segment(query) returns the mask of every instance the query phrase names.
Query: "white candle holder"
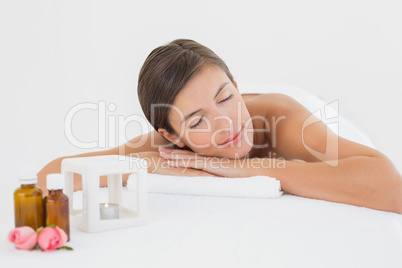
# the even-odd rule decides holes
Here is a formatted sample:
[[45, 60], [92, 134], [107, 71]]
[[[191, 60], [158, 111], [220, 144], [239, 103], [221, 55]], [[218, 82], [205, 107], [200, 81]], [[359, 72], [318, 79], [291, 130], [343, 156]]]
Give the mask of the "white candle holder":
[[[71, 225], [85, 232], [96, 232], [123, 228], [145, 224], [147, 211], [147, 185], [146, 181], [147, 167], [147, 163], [145, 159], [126, 157], [121, 161], [122, 156], [112, 155], [106, 156], [102, 156], [71, 158], [63, 159], [61, 169], [65, 176], [65, 193], [69, 199], [70, 219]], [[108, 185], [108, 203], [118, 204], [119, 217], [115, 219], [101, 219], [100, 214], [100, 201], [99, 203], [100, 191], [99, 183], [101, 175], [107, 175]], [[136, 210], [132, 210], [122, 204], [122, 174], [135, 174], [137, 178], [137, 206]], [[73, 206], [74, 173], [79, 173], [82, 177], [83, 209], [74, 209]]]

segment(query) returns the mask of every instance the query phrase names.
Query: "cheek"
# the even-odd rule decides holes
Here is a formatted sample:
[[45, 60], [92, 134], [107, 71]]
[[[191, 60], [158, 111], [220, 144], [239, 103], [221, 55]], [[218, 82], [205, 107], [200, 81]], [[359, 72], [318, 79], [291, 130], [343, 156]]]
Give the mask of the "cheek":
[[244, 103], [244, 102], [240, 105], [240, 103], [236, 109], [236, 114], [232, 113], [232, 118], [236, 120], [243, 125], [249, 121], [250, 119], [250, 115], [248, 110]]
[[211, 135], [210, 131], [201, 132], [203, 131], [201, 130], [196, 131], [198, 132], [193, 132], [193, 131], [185, 133], [185, 139], [187, 143], [188, 146], [194, 149], [195, 148], [204, 148], [208, 147], [210, 143]]
[[235, 102], [232, 107], [231, 117], [235, 120], [238, 120], [244, 123], [245, 120], [250, 117], [248, 110], [244, 102], [240, 99], [236, 101]]

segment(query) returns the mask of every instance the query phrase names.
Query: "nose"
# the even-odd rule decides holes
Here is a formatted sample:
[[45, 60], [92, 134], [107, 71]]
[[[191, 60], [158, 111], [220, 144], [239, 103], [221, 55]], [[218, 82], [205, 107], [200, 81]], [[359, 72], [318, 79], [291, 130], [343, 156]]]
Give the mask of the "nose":
[[214, 118], [214, 123], [215, 121], [214, 127], [213, 140], [214, 140], [216, 144], [222, 144], [232, 137], [233, 137], [233, 134], [237, 131], [236, 129], [236, 125], [233, 121], [232, 118], [226, 115], [219, 115]]
[[237, 120], [232, 119], [234, 115], [231, 114], [231, 110], [227, 109], [221, 109], [216, 106], [210, 106], [209, 112], [211, 116], [213, 128], [212, 139], [216, 144], [221, 144], [228, 140], [229, 138], [233, 137], [233, 134], [236, 133], [239, 127], [237, 124]]

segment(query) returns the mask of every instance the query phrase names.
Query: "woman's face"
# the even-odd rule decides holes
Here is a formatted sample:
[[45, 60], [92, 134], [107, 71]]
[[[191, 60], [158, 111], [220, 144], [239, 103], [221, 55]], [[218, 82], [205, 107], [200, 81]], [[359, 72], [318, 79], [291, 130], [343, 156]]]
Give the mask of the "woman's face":
[[242, 158], [250, 151], [253, 145], [253, 127], [250, 115], [238, 90], [236, 83], [232, 83], [226, 74], [221, 68], [214, 66], [207, 66], [200, 70], [186, 85], [177, 96], [173, 104], [169, 117], [171, 125], [179, 136], [173, 135], [174, 141], [180, 148], [185, 145], [197, 153], [203, 154], [207, 156], [215, 156], [233, 158]]

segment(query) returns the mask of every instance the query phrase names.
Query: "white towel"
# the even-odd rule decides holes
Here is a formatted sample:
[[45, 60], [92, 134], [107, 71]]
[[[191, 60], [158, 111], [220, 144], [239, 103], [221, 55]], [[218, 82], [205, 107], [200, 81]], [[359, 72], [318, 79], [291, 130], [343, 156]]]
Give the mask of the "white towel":
[[[264, 176], [258, 176], [239, 178], [207, 177], [173, 176], [148, 173], [147, 176], [147, 187], [149, 193], [161, 193], [185, 195], [217, 196], [226, 197], [260, 198], [279, 198], [283, 193], [281, 190], [280, 181], [270, 177]], [[129, 191], [135, 191], [137, 186], [135, 176], [131, 175], [130, 176], [127, 183], [127, 187]]]

